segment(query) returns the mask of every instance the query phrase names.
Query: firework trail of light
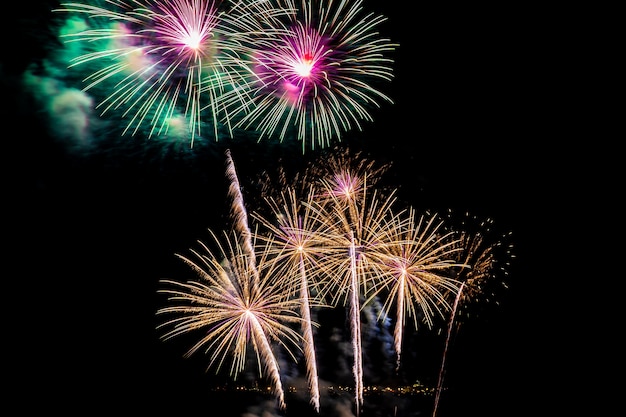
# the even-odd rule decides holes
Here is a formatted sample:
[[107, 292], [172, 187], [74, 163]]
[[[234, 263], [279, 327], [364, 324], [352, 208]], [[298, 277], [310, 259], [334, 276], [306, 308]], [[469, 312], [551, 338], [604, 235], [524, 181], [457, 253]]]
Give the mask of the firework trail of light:
[[380, 107], [381, 100], [393, 104], [393, 100], [378, 89], [377, 84], [391, 81], [393, 77], [392, 60], [389, 55], [398, 45], [385, 38], [379, 37], [378, 28], [387, 18], [372, 13], [364, 14], [361, 0], [346, 1], [322, 0], [283, 0], [284, 5], [298, 12], [285, 14], [276, 20], [283, 22], [276, 30], [277, 36], [264, 47], [256, 50], [254, 56], [254, 70], [256, 78], [251, 81], [252, 101], [246, 102], [236, 99], [229, 104], [230, 114], [240, 117], [235, 126], [259, 132], [259, 139], [276, 137], [281, 141], [293, 137], [302, 142], [302, 149], [328, 146], [332, 139], [340, 140], [343, 133], [355, 127], [361, 130], [361, 121], [372, 121], [371, 109]]
[[[245, 205], [236, 169], [230, 150], [228, 148], [225, 152], [226, 156], [226, 176], [229, 181], [228, 196], [232, 199], [231, 212], [231, 216], [235, 230], [241, 237], [244, 248], [250, 256], [250, 264], [253, 270], [256, 271], [254, 252], [254, 248], [252, 240], [252, 234], [249, 227], [248, 220], [248, 214]], [[256, 279], [253, 281], [258, 282], [258, 272], [254, 273]]]
[[[179, 109], [184, 109], [184, 117], [188, 118], [192, 147], [195, 136], [201, 134], [201, 112], [210, 108], [216, 140], [218, 136], [218, 121], [229, 120], [219, 99], [228, 91], [238, 91], [247, 84], [250, 70], [246, 57], [250, 54], [248, 38], [262, 39], [265, 33], [271, 37], [268, 22], [284, 11], [268, 8], [265, 1], [232, 2], [219, 0], [108, 0], [94, 1], [95, 5], [76, 3], [62, 3], [60, 8], [53, 11], [85, 17], [93, 27], [64, 35], [70, 42], [78, 42], [96, 50], [79, 55], [70, 62], [70, 67], [98, 64], [103, 65], [85, 79], [85, 91], [102, 84], [106, 95], [97, 107], [102, 109], [102, 115], [114, 109], [123, 109], [122, 117], [131, 117], [122, 134], [132, 130], [133, 136], [144, 123], [150, 125], [149, 138], [154, 134], [166, 134], [170, 123], [177, 119]], [[237, 92], [230, 95], [230, 100], [248, 98]], [[231, 127], [227, 123], [228, 135], [232, 135]], [[104, 82], [112, 82], [112, 87]]]
[[355, 376], [355, 400], [356, 414], [358, 417], [360, 408], [363, 406], [363, 393], [364, 389], [363, 380], [362, 350], [360, 312], [360, 299], [359, 276], [357, 270], [357, 248], [355, 242], [353, 231], [350, 231], [350, 244], [348, 254], [350, 261], [350, 275], [349, 310], [352, 335], [352, 341], [354, 356], [353, 373]]
[[324, 256], [325, 234], [313, 222], [306, 204], [312, 204], [313, 193], [308, 193], [307, 203], [301, 203], [300, 198], [294, 190], [290, 188], [282, 192], [279, 200], [269, 196], [266, 200], [271, 208], [275, 221], [271, 221], [257, 212], [251, 215], [270, 231], [272, 241], [276, 243], [273, 253], [273, 260], [281, 271], [274, 274], [282, 279], [288, 279], [297, 289], [293, 292], [299, 292], [299, 298], [301, 302], [302, 330], [308, 383], [311, 396], [311, 403], [319, 413], [320, 401], [319, 384], [314, 340], [310, 309], [314, 306], [325, 306], [310, 297], [310, 287], [314, 288], [316, 283], [315, 279], [319, 269], [319, 260]]
[[[465, 219], [461, 220], [462, 229], [459, 233], [459, 238], [454, 240], [453, 244], [459, 249], [457, 253], [460, 259], [460, 263], [465, 266], [458, 270], [456, 277], [461, 283], [458, 292], [455, 297], [454, 307], [450, 316], [436, 391], [433, 412], [433, 417], [436, 416], [443, 386], [445, 371], [445, 365], [454, 324], [461, 325], [457, 321], [459, 311], [471, 304], [489, 302], [496, 296], [494, 291], [489, 292], [489, 285], [500, 278], [500, 274], [507, 275], [511, 259], [515, 257], [512, 251], [514, 246], [510, 243], [505, 243], [511, 236], [510, 232], [497, 239], [493, 239], [493, 219], [488, 219], [481, 221], [465, 212]], [[450, 223], [457, 221], [450, 212]], [[503, 279], [499, 284], [506, 288], [506, 283]]]
[[456, 313], [458, 304], [462, 294], [465, 283], [463, 281], [459, 288], [457, 295], [455, 299], [450, 318], [447, 332], [443, 356], [437, 383], [434, 402], [433, 413], [433, 417], [435, 417], [437, 412], [442, 388], [446, 360], [449, 343], [452, 332], [452, 327]]
[[430, 329], [433, 325], [433, 317], [437, 315], [443, 317], [444, 311], [451, 309], [446, 300], [446, 293], [458, 291], [458, 281], [452, 278], [457, 268], [464, 266], [456, 261], [457, 253], [460, 249], [456, 240], [451, 239], [453, 232], [442, 232], [443, 221], [436, 215], [421, 215], [418, 220], [414, 208], [409, 208], [407, 218], [397, 218], [400, 223], [396, 226], [387, 229], [394, 234], [386, 237], [386, 240], [397, 244], [387, 246], [385, 254], [381, 259], [382, 267], [387, 271], [383, 279], [383, 283], [376, 292], [371, 293], [370, 300], [384, 291], [388, 294], [382, 309], [388, 316], [395, 301], [396, 317], [394, 332], [394, 342], [396, 354], [396, 369], [400, 368], [404, 328], [407, 315], [413, 318], [415, 329], [419, 329], [418, 322], [420, 316]]
[[[172, 327], [162, 335], [163, 341], [203, 329], [207, 332], [185, 353], [186, 358], [202, 348], [210, 354], [210, 367], [216, 364], [218, 372], [228, 356], [233, 356], [229, 373], [235, 377], [245, 368], [247, 347], [251, 345], [255, 352], [260, 375], [269, 378], [280, 408], [286, 408], [277, 359], [272, 351], [271, 341], [277, 341], [295, 359], [290, 347], [300, 348], [301, 336], [292, 329], [289, 323], [298, 323], [300, 319], [295, 312], [299, 302], [294, 297], [290, 297], [287, 289], [279, 280], [263, 279], [256, 285], [251, 285], [256, 272], [250, 265], [249, 253], [239, 243], [239, 236], [233, 231], [230, 235], [224, 232], [225, 247], [212, 232], [213, 241], [219, 248], [219, 253], [213, 253], [207, 244], [200, 242], [201, 248], [192, 252], [198, 260], [194, 261], [189, 257], [178, 255], [200, 278], [195, 281], [180, 282], [172, 280], [160, 280], [161, 285], [172, 287], [160, 289], [159, 293], [167, 294], [173, 305], [159, 309], [156, 313], [176, 316], [159, 325], [157, 329]], [[263, 250], [260, 261], [264, 262], [268, 252]]]

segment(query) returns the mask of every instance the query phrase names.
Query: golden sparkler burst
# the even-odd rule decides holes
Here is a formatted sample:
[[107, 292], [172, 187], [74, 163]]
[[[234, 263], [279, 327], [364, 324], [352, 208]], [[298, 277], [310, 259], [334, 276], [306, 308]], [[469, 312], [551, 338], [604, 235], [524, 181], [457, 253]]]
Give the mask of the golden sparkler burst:
[[[300, 349], [302, 338], [291, 326], [302, 319], [297, 315], [299, 301], [291, 292], [291, 287], [282, 280], [267, 278], [274, 272], [272, 268], [259, 269], [260, 279], [257, 280], [257, 270], [249, 258], [250, 254], [240, 243], [240, 237], [235, 232], [228, 234], [224, 232], [223, 237], [226, 243], [222, 244], [215, 234], [210, 233], [218, 250], [213, 252], [207, 244], [200, 243], [200, 250], [192, 250], [193, 257], [178, 255], [197, 275], [197, 279], [188, 281], [162, 280], [163, 289], [158, 292], [168, 295], [169, 306], [159, 309], [157, 314], [172, 316], [160, 325], [157, 329], [168, 329], [162, 336], [163, 341], [192, 332], [201, 334], [200, 338], [187, 352], [186, 357], [201, 349], [210, 355], [210, 366], [216, 366], [218, 371], [229, 356], [232, 360], [230, 372], [234, 377], [246, 367], [247, 347], [252, 346], [256, 355], [260, 375], [270, 379], [278, 397], [281, 408], [285, 406], [278, 363], [272, 349], [272, 343], [278, 343], [295, 360], [293, 349]], [[268, 245], [263, 245], [255, 265], [267, 264]]]
[[[458, 252], [462, 250], [460, 239], [456, 238], [454, 233], [445, 229], [443, 219], [436, 215], [418, 215], [414, 209], [410, 207], [405, 217], [397, 218], [401, 223], [396, 227], [391, 227], [387, 229], [392, 235], [386, 237], [386, 240], [393, 243], [386, 246], [384, 255], [380, 258], [387, 273], [384, 277], [386, 284], [377, 294], [386, 293], [385, 309], [388, 313], [394, 300], [398, 305], [398, 310], [402, 304], [418, 328], [418, 323], [421, 319], [432, 329], [434, 316], [443, 317], [443, 313], [451, 308], [445, 295], [450, 292], [456, 294], [460, 283], [456, 278], [457, 271], [465, 269], [465, 265], [458, 261]], [[398, 311], [398, 322], [404, 322], [404, 313]]]

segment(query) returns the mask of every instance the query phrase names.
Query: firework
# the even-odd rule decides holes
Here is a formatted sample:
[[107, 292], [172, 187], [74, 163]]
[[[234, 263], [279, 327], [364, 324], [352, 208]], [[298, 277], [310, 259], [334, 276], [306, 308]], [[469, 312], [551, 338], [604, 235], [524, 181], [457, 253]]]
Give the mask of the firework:
[[[460, 311], [466, 310], [464, 316], [470, 317], [468, 306], [473, 304], [498, 303], [493, 285], [497, 284], [499, 288], [506, 288], [506, 281], [502, 279], [502, 275], [508, 275], [510, 260], [514, 258], [512, 244], [506, 242], [510, 236], [510, 232], [499, 238], [493, 238], [493, 219], [488, 219], [481, 221], [465, 212], [465, 219], [460, 221], [461, 229], [458, 233], [458, 237], [452, 241], [453, 246], [457, 247], [457, 258], [464, 267], [457, 270], [455, 277], [461, 284], [455, 297], [452, 311], [449, 319], [443, 355], [438, 380], [432, 417], [436, 416], [439, 401], [443, 384], [446, 359], [453, 330], [456, 324], [457, 330], [461, 322], [457, 320]], [[450, 213], [451, 222], [457, 222]]]
[[[298, 323], [300, 319], [295, 312], [298, 306], [297, 298], [290, 296], [280, 280], [263, 279], [258, 281], [248, 253], [239, 243], [240, 237], [235, 233], [228, 234], [224, 232], [225, 245], [213, 234], [213, 241], [220, 250], [215, 253], [205, 244], [201, 243], [200, 250], [191, 250], [196, 259], [177, 254], [198, 276], [197, 280], [183, 282], [172, 280], [161, 280], [163, 287], [159, 292], [168, 295], [168, 301], [173, 305], [157, 310], [158, 315], [174, 315], [156, 328], [171, 328], [163, 334], [162, 339], [167, 340], [189, 333], [202, 333], [201, 338], [185, 353], [187, 357], [202, 349], [210, 356], [210, 366], [216, 366], [219, 371], [227, 357], [232, 356], [230, 374], [235, 378], [245, 368], [248, 345], [254, 348], [261, 377], [265, 374], [270, 380], [280, 407], [285, 409], [284, 392], [281, 381], [278, 362], [272, 350], [272, 343], [277, 342], [296, 360], [292, 349], [300, 347], [301, 336], [291, 328], [290, 323]], [[268, 252], [264, 250], [258, 262], [263, 263]]]
[[[234, 230], [240, 237], [243, 247], [249, 255], [249, 258], [253, 271], [256, 271], [254, 252], [254, 245], [252, 239], [252, 234], [249, 227], [248, 220], [248, 214], [245, 206], [237, 173], [233, 159], [230, 150], [226, 149], [226, 175], [229, 182], [228, 196], [232, 198], [231, 211], [231, 217], [233, 220]], [[255, 278], [254, 282], [258, 282], [258, 272], [254, 273]]]
[[[213, 241], [219, 249], [217, 253], [210, 250], [208, 245], [201, 243], [201, 251], [192, 251], [197, 260], [181, 255], [177, 255], [199, 275], [199, 280], [184, 283], [170, 280], [162, 280], [162, 284], [173, 287], [159, 291], [169, 295], [169, 301], [176, 304], [159, 310], [157, 314], [172, 314], [177, 316], [157, 327], [174, 327], [163, 335], [164, 341], [200, 329], [208, 329], [207, 334], [188, 350], [187, 357], [202, 347], [211, 352], [210, 365], [216, 363], [219, 370], [227, 355], [232, 355], [233, 359], [230, 372], [235, 378], [245, 365], [247, 347], [250, 343], [254, 347], [261, 376], [267, 374], [272, 383], [280, 408], [286, 408], [278, 364], [270, 343], [278, 341], [295, 360], [289, 345], [300, 346], [302, 337], [288, 325], [301, 321], [296, 312], [300, 302], [293, 294], [293, 288], [288, 281], [274, 278], [278, 272], [273, 267], [277, 263], [269, 261], [274, 246], [272, 239], [264, 239], [259, 246], [261, 255], [257, 261], [257, 243], [250, 230], [237, 174], [230, 150], [226, 150], [226, 175], [230, 183], [228, 194], [232, 199], [231, 214], [234, 223], [230, 234], [224, 233], [225, 247], [212, 232]], [[258, 264], [263, 265], [263, 276], [259, 273]]]
[[[389, 166], [375, 164], [358, 154], [354, 157], [347, 151], [324, 154], [297, 176], [279, 170], [279, 189], [272, 188], [269, 175], [259, 185], [268, 206], [252, 212], [251, 217], [257, 223], [251, 232], [238, 177], [230, 151], [226, 152], [226, 175], [230, 183], [232, 229], [224, 245], [214, 236], [219, 252], [211, 252], [208, 245], [202, 244], [200, 251], [192, 251], [197, 260], [179, 255], [201, 278], [183, 283], [171, 280], [162, 281], [174, 305], [159, 310], [159, 314], [177, 315], [159, 327], [172, 327], [163, 337], [169, 339], [204, 327], [206, 334], [188, 351], [188, 355], [202, 348], [211, 353], [211, 363], [221, 367], [226, 358], [232, 357], [231, 373], [235, 375], [244, 368], [247, 346], [253, 346], [261, 372], [271, 380], [281, 408], [285, 405], [278, 364], [271, 347], [278, 342], [295, 360], [294, 347], [304, 354], [312, 404], [319, 413], [320, 403], [314, 335], [311, 314], [312, 308], [346, 306], [351, 335], [356, 416], [363, 405], [363, 351], [361, 331], [362, 309], [372, 303], [380, 306], [377, 318], [395, 316], [394, 341], [397, 368], [400, 364], [405, 323], [412, 317], [416, 330], [422, 321], [431, 328], [437, 316], [442, 317], [451, 310], [442, 364], [436, 393], [434, 414], [439, 401], [448, 346], [457, 314], [466, 304], [482, 301], [497, 272], [506, 270], [509, 262], [496, 251], [503, 249], [510, 255], [510, 246], [488, 244], [491, 221], [485, 221], [474, 227], [464, 221], [460, 232], [438, 215], [419, 214], [411, 207], [397, 207], [396, 190], [374, 187]], [[300, 325], [301, 334], [292, 329], [294, 324]]]
[[515, 257], [511, 240], [511, 232], [507, 232], [497, 236], [498, 231], [494, 227], [494, 220], [490, 218], [481, 219], [466, 212], [462, 215], [457, 215], [451, 211], [447, 214], [447, 223], [449, 227], [455, 234], [452, 245], [456, 247], [456, 258], [463, 267], [455, 270], [455, 278], [460, 282], [464, 283], [464, 288], [460, 296], [458, 308], [458, 318], [464, 317], [468, 319], [478, 314], [476, 307], [499, 303], [500, 291], [507, 289], [507, 278], [511, 260]]
[[[179, 123], [181, 117], [187, 119], [193, 145], [194, 137], [201, 134], [202, 111], [210, 110], [208, 118], [213, 124], [215, 138], [218, 138], [218, 120], [229, 120], [219, 99], [228, 91], [238, 91], [249, 81], [249, 64], [245, 57], [250, 55], [250, 37], [257, 40], [271, 33], [267, 22], [283, 11], [268, 8], [265, 1], [232, 2], [219, 0], [106, 0], [95, 5], [76, 3], [63, 3], [58, 11], [85, 18], [88, 28], [64, 35], [69, 42], [79, 42], [91, 50], [81, 53], [71, 61], [70, 67], [83, 66], [94, 70], [86, 77], [84, 90], [90, 90], [97, 86], [102, 87], [105, 97], [98, 106], [103, 114], [113, 110], [122, 110], [122, 116], [130, 118], [122, 134], [131, 131], [133, 135], [145, 124], [150, 127], [148, 137], [154, 134], [166, 134], [171, 123]], [[242, 98], [241, 94], [231, 95], [229, 99]], [[231, 127], [226, 125], [227, 134], [232, 135]]]
[[389, 314], [395, 302], [395, 320], [394, 338], [397, 368], [400, 367], [403, 333], [407, 315], [412, 318], [416, 330], [420, 317], [431, 329], [433, 325], [433, 317], [437, 315], [443, 317], [444, 311], [451, 309], [445, 297], [450, 292], [456, 293], [458, 289], [458, 281], [454, 279], [454, 273], [464, 266], [456, 261], [457, 253], [460, 249], [458, 240], [452, 239], [453, 232], [446, 232], [443, 226], [443, 221], [436, 215], [423, 215], [418, 218], [414, 209], [410, 207], [406, 217], [397, 217], [400, 222], [396, 227], [386, 228], [392, 234], [386, 237], [387, 241], [396, 243], [387, 245], [385, 252], [379, 259], [386, 273], [382, 274], [383, 284], [369, 299], [386, 292], [386, 299], [382, 310]]
[[[307, 170], [307, 176], [314, 182], [320, 183], [322, 179], [326, 180], [333, 195], [347, 199], [348, 201], [353, 199], [363, 191], [367, 187], [371, 188], [375, 186], [379, 189], [384, 189], [378, 185], [380, 180], [384, 175], [393, 166], [391, 162], [384, 164], [379, 163], [372, 159], [365, 157], [361, 151], [353, 152], [348, 148], [342, 149], [336, 146], [323, 152], [316, 162], [310, 165]], [[324, 197], [322, 191], [318, 197]]]
[[362, 1], [306, 0], [283, 0], [288, 9], [298, 10], [280, 17], [276, 37], [254, 52], [254, 78], [250, 86], [253, 91], [250, 102], [241, 101], [237, 97], [229, 106], [232, 114], [238, 118], [235, 126], [259, 132], [259, 140], [266, 138], [276, 138], [281, 142], [286, 138], [295, 138], [302, 142], [302, 149], [328, 146], [332, 139], [341, 139], [343, 133], [356, 127], [361, 130], [361, 121], [372, 121], [371, 110], [379, 106], [382, 101], [392, 103], [391, 99], [380, 90], [378, 84], [393, 79], [392, 60], [388, 55], [398, 46], [387, 39], [379, 36], [378, 28], [387, 18], [370, 13], [363, 13]]

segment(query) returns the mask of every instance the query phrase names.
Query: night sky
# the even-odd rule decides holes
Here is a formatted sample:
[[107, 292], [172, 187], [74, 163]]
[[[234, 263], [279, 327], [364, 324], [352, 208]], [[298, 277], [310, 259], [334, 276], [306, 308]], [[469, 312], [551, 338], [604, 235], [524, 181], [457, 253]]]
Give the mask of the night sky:
[[[105, 134], [116, 122], [105, 115], [96, 145], [87, 150], [53, 134], [42, 99], [56, 93], [28, 90], [21, 82], [26, 71], [53, 77], [42, 63], [61, 47], [50, 10], [56, 3], [41, 1], [33, 5], [19, 4], [18, 31], [0, 63], [6, 100], [5, 131], [8, 190], [16, 195], [5, 203], [15, 212], [7, 226], [14, 235], [13, 270], [7, 278], [18, 287], [7, 296], [17, 303], [9, 320], [17, 331], [10, 341], [21, 364], [15, 386], [37, 399], [21, 403], [24, 409], [89, 414], [98, 411], [111, 414], [124, 412], [162, 415], [261, 416], [258, 400], [235, 396], [233, 402], [208, 392], [217, 379], [203, 354], [184, 359], [188, 340], [160, 342], [155, 312], [164, 302], [157, 294], [158, 280], [192, 274], [175, 256], [209, 237], [208, 229], [221, 230], [228, 221], [224, 151], [230, 149], [237, 168], [244, 198], [255, 201], [254, 180], [264, 171], [283, 165], [295, 171], [328, 149], [302, 152], [300, 143], [257, 142], [243, 133], [238, 138], [189, 144]], [[538, 201], [537, 190], [547, 188], [539, 127], [547, 116], [542, 106], [528, 105], [536, 93], [536, 62], [530, 61], [519, 11], [509, 9], [491, 10], [417, 3], [410, 9], [369, 1], [366, 7], [389, 18], [380, 31], [401, 46], [393, 53], [395, 78], [384, 90], [394, 101], [373, 112], [373, 122], [363, 122], [363, 132], [349, 131], [338, 144], [384, 164], [391, 164], [383, 183], [397, 188], [399, 197], [420, 211], [466, 213], [494, 220], [495, 236], [511, 232], [514, 257], [506, 278], [507, 289], [499, 292], [499, 304], [464, 322], [450, 346], [444, 392], [438, 417], [532, 415], [537, 408], [538, 341], [536, 311], [546, 297], [535, 291], [540, 247], [536, 212], [546, 209]], [[414, 357], [408, 373], [431, 385], [435, 384], [443, 350], [443, 337], [424, 328], [424, 336], [413, 335], [415, 346], [405, 347]], [[426, 399], [422, 407], [396, 416], [429, 416], [432, 412]], [[396, 417], [388, 405], [361, 415]], [[293, 408], [302, 407], [298, 417], [309, 415], [305, 400], [292, 399]], [[320, 345], [320, 355], [332, 356], [332, 347]], [[341, 313], [327, 318], [341, 328]], [[218, 404], [233, 413], [216, 413]]]

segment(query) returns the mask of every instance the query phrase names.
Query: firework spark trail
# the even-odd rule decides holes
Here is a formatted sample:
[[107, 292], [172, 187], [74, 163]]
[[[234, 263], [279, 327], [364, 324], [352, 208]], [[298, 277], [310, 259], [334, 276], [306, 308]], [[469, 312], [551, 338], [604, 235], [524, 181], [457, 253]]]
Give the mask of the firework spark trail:
[[[225, 247], [212, 232], [213, 241], [220, 250], [213, 254], [208, 245], [201, 243], [201, 250], [191, 250], [197, 261], [182, 255], [177, 255], [199, 276], [197, 281], [180, 282], [173, 280], [160, 280], [161, 284], [172, 288], [159, 289], [159, 293], [167, 294], [172, 305], [159, 309], [156, 314], [170, 314], [175, 316], [160, 324], [157, 328], [172, 327], [161, 336], [166, 340], [203, 329], [205, 333], [185, 354], [189, 356], [204, 347], [206, 353], [210, 353], [210, 366], [216, 365], [218, 372], [228, 356], [232, 356], [230, 372], [235, 378], [245, 368], [247, 347], [251, 344], [255, 352], [260, 375], [269, 377], [280, 407], [285, 409], [284, 392], [280, 378], [278, 362], [271, 348], [271, 340], [276, 341], [296, 360], [290, 347], [300, 348], [301, 336], [291, 328], [290, 323], [299, 323], [301, 319], [294, 313], [299, 303], [280, 280], [262, 279], [258, 285], [250, 285], [256, 274], [251, 268], [248, 251], [240, 246], [239, 236], [234, 232], [224, 233]], [[262, 249], [259, 263], [267, 263], [268, 249]], [[274, 272], [270, 269], [266, 269], [268, 275]]]
[[255, 282], [258, 281], [258, 274], [255, 263], [254, 250], [254, 246], [252, 240], [252, 234], [249, 227], [248, 220], [248, 214], [245, 205], [236, 169], [230, 150], [228, 148], [225, 152], [226, 156], [226, 175], [229, 182], [228, 196], [232, 199], [231, 212], [231, 216], [233, 220], [234, 230], [238, 232], [242, 240], [244, 248], [250, 257], [250, 264], [254, 272]]
[[353, 373], [355, 380], [355, 398], [356, 416], [358, 417], [360, 408], [363, 406], [363, 391], [364, 389], [363, 382], [362, 349], [361, 336], [360, 306], [360, 300], [359, 279], [357, 269], [357, 249], [355, 243], [354, 236], [351, 230], [350, 235], [349, 257], [350, 259], [350, 274], [351, 278], [350, 283], [350, 319], [354, 360], [353, 369]]
[[[311, 403], [319, 413], [320, 399], [317, 365], [310, 308], [314, 305], [320, 307], [319, 300], [311, 300], [309, 288], [316, 285], [315, 278], [319, 268], [318, 261], [324, 254], [324, 232], [312, 224], [310, 214], [306, 206], [299, 201], [299, 196], [290, 188], [281, 193], [280, 201], [268, 196], [266, 200], [271, 209], [273, 217], [278, 224], [267, 219], [256, 211], [251, 215], [270, 231], [271, 239], [275, 243], [273, 251], [273, 260], [276, 266], [275, 276], [288, 281], [297, 288], [294, 292], [299, 292], [299, 298], [301, 302], [302, 330], [308, 383], [311, 396]], [[312, 193], [308, 193], [308, 204], [313, 197]]]
[[437, 412], [443, 382], [445, 367], [446, 358], [454, 320], [459, 302], [459, 300], [461, 297], [465, 283], [463, 282], [460, 286], [457, 295], [456, 295], [449, 322], [447, 332], [443, 356], [438, 378], [434, 402], [433, 417], [435, 417]]
[[302, 327], [304, 343], [305, 359], [307, 367], [307, 379], [311, 396], [311, 402], [318, 413], [320, 406], [319, 382], [318, 377], [313, 333], [312, 329], [310, 308], [307, 275], [304, 264], [304, 260], [301, 258], [300, 265], [301, 278], [300, 287], [300, 299], [302, 302], [301, 312], [303, 320]]
[[393, 80], [392, 58], [387, 57], [398, 45], [385, 38], [380, 38], [377, 29], [387, 18], [370, 13], [363, 14], [362, 0], [349, 1], [303, 0], [283, 0], [285, 4], [296, 13], [287, 13], [275, 20], [279, 25], [274, 32], [277, 36], [267, 42], [266, 47], [258, 48], [254, 55], [254, 76], [250, 84], [253, 91], [250, 102], [235, 99], [233, 103], [228, 103], [229, 113], [240, 119], [234, 125], [259, 132], [259, 139], [276, 137], [281, 141], [293, 137], [302, 142], [302, 149], [328, 146], [332, 139], [341, 139], [343, 133], [355, 127], [361, 130], [361, 121], [373, 121], [370, 110], [380, 106], [379, 100], [393, 104], [393, 100], [378, 89], [377, 84]]
[[274, 392], [277, 396], [278, 402], [279, 409], [285, 409], [286, 405], [284, 397], [284, 390], [282, 386], [278, 364], [275, 357], [272, 352], [270, 344], [263, 327], [255, 314], [248, 312], [252, 325], [253, 330], [252, 334], [255, 340], [255, 346], [258, 346], [263, 355], [263, 362], [266, 366], [271, 381]]
[[406, 289], [406, 273], [402, 272], [398, 280], [396, 303], [396, 322], [393, 333], [394, 339], [394, 346], [396, 354], [396, 371], [399, 371], [401, 363], [402, 348], [402, 344], [404, 332], [405, 314], [405, 303], [407, 298]]
[[[287, 11], [269, 8], [264, 0], [233, 3], [225, 0], [106, 0], [101, 6], [77, 3], [62, 3], [61, 8], [53, 10], [83, 17], [94, 27], [63, 35], [70, 42], [79, 42], [85, 46], [101, 49], [77, 56], [70, 63], [69, 67], [96, 63], [103, 66], [86, 77], [85, 91], [101, 84], [106, 96], [97, 107], [102, 109], [102, 115], [113, 110], [123, 109], [122, 117], [130, 117], [123, 134], [132, 129], [133, 136], [144, 123], [150, 125], [149, 138], [154, 134], [167, 134], [169, 124], [180, 115], [188, 119], [192, 146], [195, 137], [201, 135], [201, 113], [208, 108], [211, 112], [209, 118], [213, 121], [215, 138], [217, 139], [219, 121], [228, 119], [220, 99], [229, 91], [245, 91], [250, 75], [248, 56], [252, 54], [250, 38], [259, 41], [273, 37], [269, 22]], [[230, 97], [230, 101], [249, 98], [239, 93]], [[232, 127], [226, 122], [228, 134], [232, 136]], [[112, 87], [104, 81], [112, 82]]]

